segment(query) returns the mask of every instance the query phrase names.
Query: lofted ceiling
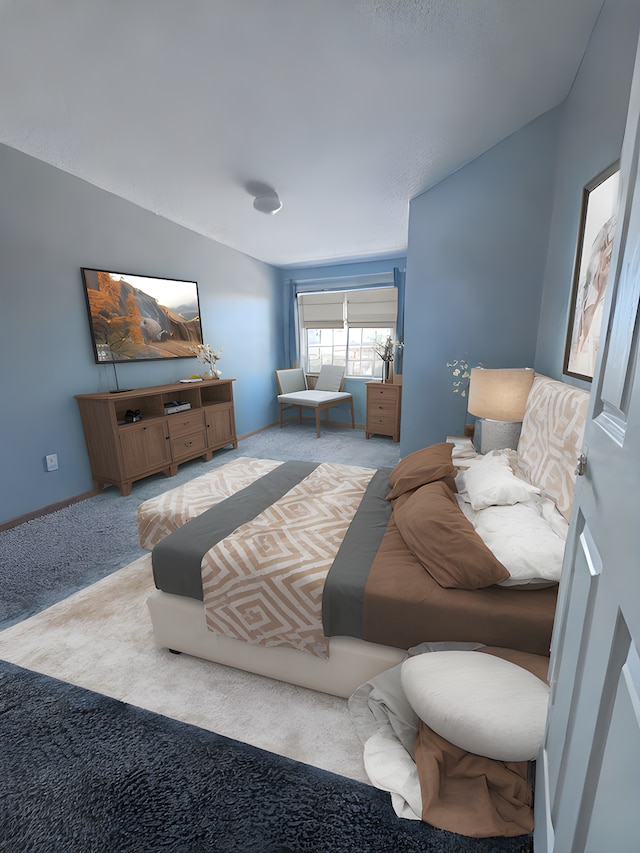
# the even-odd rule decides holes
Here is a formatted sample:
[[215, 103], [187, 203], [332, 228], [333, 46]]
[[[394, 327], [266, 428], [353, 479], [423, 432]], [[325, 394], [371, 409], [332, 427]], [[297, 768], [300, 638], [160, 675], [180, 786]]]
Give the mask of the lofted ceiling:
[[[568, 94], [603, 0], [107, 0], [0, 0], [0, 141], [197, 232], [273, 265], [289, 266], [405, 253], [410, 200], [564, 99]], [[274, 215], [257, 212], [252, 206], [256, 182], [274, 187], [283, 207]]]

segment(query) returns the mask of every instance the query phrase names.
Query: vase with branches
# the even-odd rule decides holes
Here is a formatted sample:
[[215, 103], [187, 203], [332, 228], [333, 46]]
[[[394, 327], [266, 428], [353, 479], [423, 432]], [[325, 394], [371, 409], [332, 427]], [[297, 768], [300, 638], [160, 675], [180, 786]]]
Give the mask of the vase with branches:
[[201, 344], [196, 347], [196, 355], [198, 359], [205, 366], [205, 373], [203, 378], [211, 378], [215, 379], [220, 378], [220, 372], [216, 366], [221, 357], [222, 350], [215, 351], [210, 344]]
[[383, 375], [382, 382], [389, 382], [391, 365], [395, 358], [396, 350], [403, 347], [402, 343], [398, 341], [394, 341], [389, 335], [383, 345], [375, 345], [373, 348], [376, 354], [383, 361]]

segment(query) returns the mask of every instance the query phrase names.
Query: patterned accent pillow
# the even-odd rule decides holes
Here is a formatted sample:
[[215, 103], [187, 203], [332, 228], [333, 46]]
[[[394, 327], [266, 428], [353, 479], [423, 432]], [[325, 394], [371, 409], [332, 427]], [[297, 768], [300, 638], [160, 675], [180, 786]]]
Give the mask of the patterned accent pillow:
[[570, 517], [575, 485], [575, 470], [582, 443], [589, 400], [589, 392], [541, 375], [536, 375], [529, 395], [520, 438], [517, 450], [519, 472], [530, 482], [541, 488], [543, 494], [552, 499], [567, 521]]

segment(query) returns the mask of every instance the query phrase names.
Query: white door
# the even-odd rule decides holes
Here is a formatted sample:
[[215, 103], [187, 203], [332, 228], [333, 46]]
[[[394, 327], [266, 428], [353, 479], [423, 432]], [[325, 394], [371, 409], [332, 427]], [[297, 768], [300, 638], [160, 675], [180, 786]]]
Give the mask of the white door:
[[551, 651], [551, 701], [545, 740], [537, 766], [534, 847], [536, 853], [634, 853], [640, 852], [640, 327], [640, 182], [638, 172], [638, 149], [640, 145], [640, 62], [637, 58], [621, 160], [621, 194], [616, 237], [609, 278], [605, 316], [584, 441], [585, 469], [578, 481]]

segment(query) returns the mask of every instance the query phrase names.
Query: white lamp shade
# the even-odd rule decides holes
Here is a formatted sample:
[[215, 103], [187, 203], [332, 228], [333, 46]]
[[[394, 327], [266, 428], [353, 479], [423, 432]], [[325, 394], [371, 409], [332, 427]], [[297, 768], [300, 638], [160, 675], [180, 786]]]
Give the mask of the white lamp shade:
[[476, 417], [502, 421], [519, 422], [523, 420], [527, 399], [533, 380], [535, 371], [529, 368], [517, 369], [494, 369], [472, 368], [469, 389], [468, 412]]

